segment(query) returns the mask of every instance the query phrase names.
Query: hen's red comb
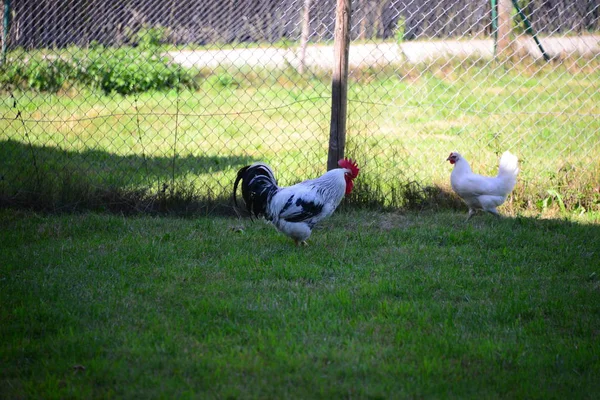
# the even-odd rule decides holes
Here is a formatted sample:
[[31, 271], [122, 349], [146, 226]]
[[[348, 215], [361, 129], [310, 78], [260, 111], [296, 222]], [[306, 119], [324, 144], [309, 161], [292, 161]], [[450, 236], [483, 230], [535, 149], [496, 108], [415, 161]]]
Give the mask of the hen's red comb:
[[339, 167], [348, 169], [352, 172], [351, 173], [353, 179], [357, 177], [359, 173], [360, 169], [358, 167], [356, 162], [351, 159], [345, 158], [338, 161], [338, 165]]

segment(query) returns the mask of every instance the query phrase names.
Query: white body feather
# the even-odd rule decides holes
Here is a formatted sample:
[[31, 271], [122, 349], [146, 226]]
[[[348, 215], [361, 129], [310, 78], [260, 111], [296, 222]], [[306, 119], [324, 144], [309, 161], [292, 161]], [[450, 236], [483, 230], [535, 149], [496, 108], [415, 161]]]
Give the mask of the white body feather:
[[318, 178], [305, 181], [289, 187], [279, 187], [272, 171], [269, 166], [263, 163], [255, 163], [240, 170], [234, 184], [234, 203], [238, 182], [242, 183], [242, 195], [250, 214], [258, 217], [263, 216], [269, 221], [280, 231], [293, 239], [298, 243], [304, 242], [310, 235], [315, 224], [333, 213], [344, 197], [348, 188], [347, 179], [352, 180], [358, 173], [358, 168], [354, 171], [347, 168], [341, 168], [330, 170]]
[[[292, 186], [281, 188], [272, 198], [268, 205], [268, 211], [272, 218], [272, 222], [279, 231], [299, 242], [305, 241], [310, 235], [315, 224], [333, 214], [333, 213], [344, 197], [346, 189], [346, 182], [344, 176], [347, 170], [339, 168], [334, 169], [315, 179], [305, 181]], [[309, 203], [318, 204], [323, 206], [317, 214], [308, 216], [305, 220], [295, 222], [288, 219], [296, 219], [306, 211], [302, 205]], [[291, 204], [287, 205], [291, 198]]]
[[500, 162], [498, 175], [495, 177], [489, 177], [483, 176], [473, 173], [468, 162], [460, 155], [455, 163], [451, 176], [451, 185], [453, 189], [465, 202], [469, 208], [469, 214], [472, 215], [477, 210], [483, 210], [497, 215], [496, 207], [504, 203], [507, 197], [512, 191], [516, 183], [516, 178], [519, 170], [517, 157], [506, 151], [502, 156]]

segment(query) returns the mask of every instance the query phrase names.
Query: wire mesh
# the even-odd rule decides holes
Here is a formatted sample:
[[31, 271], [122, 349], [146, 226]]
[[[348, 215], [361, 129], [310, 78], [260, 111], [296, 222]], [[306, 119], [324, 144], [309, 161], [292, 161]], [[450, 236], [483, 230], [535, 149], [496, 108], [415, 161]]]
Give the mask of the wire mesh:
[[[245, 0], [115, 1], [77, 0], [58, 2], [23, 0], [6, 7], [0, 97], [0, 193], [4, 204], [37, 204], [54, 207], [123, 205], [150, 211], [171, 199], [184, 208], [196, 200], [211, 200], [226, 205], [239, 167], [258, 160], [269, 162], [283, 185], [320, 175], [326, 168], [331, 100], [335, 0]], [[600, 21], [600, 6], [596, 1], [530, 0], [510, 3], [509, 47], [496, 54], [491, 1], [352, 0], [347, 136], [347, 154], [359, 160], [362, 172], [354, 200], [399, 207], [411, 202], [406, 188], [418, 187], [418, 198], [448, 189], [450, 166], [444, 162], [450, 151], [460, 151], [477, 173], [495, 174], [499, 154], [508, 149], [520, 158], [521, 174], [510, 204], [513, 208], [536, 208], [553, 192], [568, 206], [582, 210], [600, 208]], [[520, 6], [531, 27], [529, 31], [513, 3]]]

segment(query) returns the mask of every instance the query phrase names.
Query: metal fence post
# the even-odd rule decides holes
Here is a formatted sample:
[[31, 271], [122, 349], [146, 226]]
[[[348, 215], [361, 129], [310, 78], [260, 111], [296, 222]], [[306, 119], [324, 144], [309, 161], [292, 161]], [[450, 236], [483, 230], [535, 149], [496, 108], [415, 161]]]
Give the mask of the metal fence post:
[[498, 26], [497, 5], [497, 0], [491, 0], [491, 7], [492, 23], [492, 27], [494, 43], [494, 57], [498, 56], [497, 55], [497, 51], [498, 31]]
[[334, 62], [332, 78], [332, 103], [329, 146], [328, 154], [327, 169], [330, 170], [338, 167], [337, 163], [339, 159], [344, 158], [346, 127], [347, 98], [348, 58], [350, 37], [349, 34], [351, 10], [351, 0], [337, 0], [336, 17], [336, 23], [334, 41]]
[[4, 3], [3, 29], [2, 44], [2, 53], [1, 57], [0, 64], [4, 64], [6, 59], [6, 55], [8, 48], [9, 29], [10, 23], [11, 0], [5, 0]]
[[545, 61], [550, 61], [550, 58], [545, 51], [534, 30], [529, 20], [526, 15], [520, 7], [517, 0], [512, 0], [514, 6], [522, 20], [526, 28], [526, 32], [532, 36], [542, 55]]

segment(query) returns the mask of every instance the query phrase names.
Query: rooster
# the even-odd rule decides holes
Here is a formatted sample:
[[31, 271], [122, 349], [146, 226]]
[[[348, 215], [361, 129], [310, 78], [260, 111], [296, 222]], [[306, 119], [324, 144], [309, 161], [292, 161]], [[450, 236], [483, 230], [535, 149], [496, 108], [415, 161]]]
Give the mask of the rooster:
[[499, 217], [496, 207], [504, 203], [507, 197], [512, 191], [516, 183], [516, 178], [519, 171], [517, 157], [507, 151], [501, 156], [498, 174], [496, 177], [487, 177], [479, 175], [473, 173], [467, 161], [458, 153], [452, 152], [447, 159], [454, 166], [451, 176], [451, 185], [453, 189], [463, 200], [467, 205], [469, 209], [469, 213], [467, 221], [474, 216], [477, 210], [483, 210]]
[[234, 203], [237, 207], [236, 191], [240, 180], [243, 199], [250, 216], [263, 217], [272, 223], [279, 231], [292, 238], [297, 245], [307, 245], [306, 241], [311, 234], [313, 227], [320, 221], [332, 215], [344, 196], [350, 193], [354, 185], [353, 180], [359, 175], [359, 169], [356, 162], [346, 158], [338, 161], [339, 168], [331, 170], [317, 178], [305, 181], [289, 187], [279, 187], [273, 172], [269, 166], [263, 163], [256, 163], [242, 168], [238, 171], [233, 190], [233, 197]]

